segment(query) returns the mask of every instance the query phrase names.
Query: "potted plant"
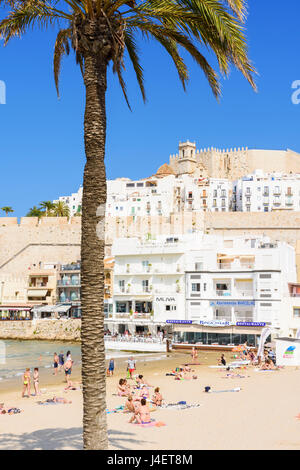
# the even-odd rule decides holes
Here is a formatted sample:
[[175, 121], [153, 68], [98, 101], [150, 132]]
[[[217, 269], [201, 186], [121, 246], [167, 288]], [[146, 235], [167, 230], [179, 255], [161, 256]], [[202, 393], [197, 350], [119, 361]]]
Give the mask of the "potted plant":
[[154, 318], [154, 313], [153, 308], [150, 313], [151, 320], [155, 319]]
[[152, 264], [148, 264], [147, 271], [150, 272], [152, 267]]
[[179, 293], [180, 291], [180, 281], [178, 280], [176, 280], [176, 292]]
[[132, 319], [133, 315], [133, 311], [131, 308], [129, 313], [130, 319]]
[[130, 292], [131, 285], [129, 282], [127, 285], [127, 292]]
[[126, 272], [129, 273], [130, 271], [130, 264], [127, 264], [126, 267]]

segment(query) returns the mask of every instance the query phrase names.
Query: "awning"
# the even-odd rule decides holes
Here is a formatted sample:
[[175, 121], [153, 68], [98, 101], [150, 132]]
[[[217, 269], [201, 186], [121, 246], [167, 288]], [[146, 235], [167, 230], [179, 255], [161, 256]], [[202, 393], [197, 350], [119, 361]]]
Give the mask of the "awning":
[[34, 307], [34, 312], [37, 313], [50, 313], [54, 312], [61, 313], [66, 313], [70, 310], [71, 306], [72, 305], [60, 305], [50, 306], [47, 305], [39, 307]]
[[29, 306], [24, 307], [20, 306], [9, 306], [1, 305], [0, 308], [0, 310], [9, 311], [9, 310], [14, 311], [31, 311], [32, 309], [32, 307], [27, 307]]
[[48, 290], [28, 290], [28, 294], [27, 292], [28, 297], [46, 297], [47, 291]]

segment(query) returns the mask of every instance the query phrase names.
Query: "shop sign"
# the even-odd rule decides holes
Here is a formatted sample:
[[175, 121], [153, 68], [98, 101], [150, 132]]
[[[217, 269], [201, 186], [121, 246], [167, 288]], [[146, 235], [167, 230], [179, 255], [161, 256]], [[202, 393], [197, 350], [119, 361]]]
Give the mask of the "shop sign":
[[230, 321], [213, 320], [211, 321], [201, 321], [198, 323], [202, 326], [213, 327], [226, 327], [235, 325], [236, 324]]
[[155, 302], [176, 302], [176, 299], [173, 297], [156, 297], [155, 300]]
[[266, 323], [262, 322], [238, 322], [237, 321], [236, 326], [247, 327], [265, 327], [266, 325]]
[[187, 320], [166, 320], [166, 323], [169, 324], [191, 324], [194, 322]]
[[209, 305], [213, 307], [218, 306], [255, 306], [255, 301], [211, 301]]

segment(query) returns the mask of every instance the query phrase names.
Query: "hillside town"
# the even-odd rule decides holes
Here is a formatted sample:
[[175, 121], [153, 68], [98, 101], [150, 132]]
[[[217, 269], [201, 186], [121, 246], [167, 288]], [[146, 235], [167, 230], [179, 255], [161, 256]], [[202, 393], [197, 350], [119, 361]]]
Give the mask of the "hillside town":
[[[169, 164], [163, 164], [154, 176], [136, 181], [123, 178], [107, 181], [106, 242], [104, 309], [106, 340], [119, 336], [163, 338], [168, 334], [174, 344], [188, 344], [229, 346], [246, 342], [257, 346], [263, 327], [270, 326], [273, 336], [295, 336], [300, 325], [300, 239], [298, 219], [292, 219], [295, 225], [288, 227], [286, 221], [292, 210], [296, 218], [300, 208], [300, 160], [295, 152], [264, 151], [244, 149], [221, 151], [215, 149], [196, 151], [196, 145], [188, 141], [179, 145], [179, 154], [170, 156]], [[0, 260], [0, 316], [2, 320], [81, 319], [80, 278], [80, 217], [82, 198], [82, 188], [76, 193], [58, 198], [54, 203], [65, 203], [69, 208], [70, 219], [60, 217], [24, 218], [19, 222], [11, 217], [4, 217], [0, 229], [3, 238], [10, 235], [16, 242]], [[236, 230], [236, 216], [242, 212], [251, 214], [240, 215], [239, 223], [247, 216], [246, 229]], [[227, 228], [217, 228], [218, 219], [225, 212]], [[34, 232], [36, 247], [27, 242]], [[258, 222], [259, 211], [264, 218]], [[260, 168], [253, 168], [259, 160]], [[270, 171], [277, 166], [277, 172]]]

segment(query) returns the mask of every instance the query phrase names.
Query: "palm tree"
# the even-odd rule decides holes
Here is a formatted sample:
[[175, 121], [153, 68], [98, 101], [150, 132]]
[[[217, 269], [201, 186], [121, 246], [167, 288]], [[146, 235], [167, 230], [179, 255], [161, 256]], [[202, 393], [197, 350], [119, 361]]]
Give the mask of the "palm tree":
[[192, 57], [203, 71], [215, 96], [220, 97], [220, 85], [217, 73], [208, 62], [202, 52], [209, 50], [216, 56], [221, 73], [227, 76], [231, 65], [239, 69], [254, 88], [254, 69], [248, 58], [246, 39], [243, 31], [246, 12], [246, 0], [60, 0], [26, 0], [22, 1], [6, 0], [11, 7], [7, 15], [0, 23], [0, 32], [5, 44], [13, 37], [22, 35], [36, 25], [45, 28], [53, 25], [59, 27], [54, 54], [54, 73], [57, 92], [59, 88], [59, 77], [62, 56], [69, 54], [71, 47], [75, 51], [76, 61], [80, 66], [86, 91], [86, 104], [84, 122], [84, 135], [86, 158], [84, 173], [82, 213], [81, 275], [82, 283], [82, 372], [84, 405], [83, 434], [85, 449], [103, 449], [107, 447], [105, 385], [104, 317], [103, 309], [104, 287], [104, 224], [106, 197], [106, 179], [105, 166], [107, 70], [110, 64], [117, 75], [126, 100], [129, 105], [123, 74], [125, 50], [132, 63], [143, 99], [146, 100], [143, 77], [143, 70], [139, 60], [138, 38], [156, 40], [167, 51], [174, 63], [184, 89], [188, 79], [188, 70], [179, 50], [179, 46]]
[[13, 213], [14, 211], [11, 206], [5, 206], [0, 209], [4, 212], [5, 212], [6, 217], [7, 217], [9, 213]]
[[52, 214], [57, 217], [69, 217], [70, 215], [70, 211], [68, 206], [65, 202], [61, 201], [59, 201], [53, 204]]
[[27, 213], [26, 217], [38, 217], [39, 219], [46, 214], [45, 213], [45, 212], [41, 210], [41, 208], [36, 207], [38, 206], [33, 206], [33, 208], [30, 208], [29, 212]]
[[52, 201], [44, 201], [40, 203], [40, 207], [45, 210], [45, 213], [46, 217], [50, 215], [52, 210], [54, 209], [55, 205]]

